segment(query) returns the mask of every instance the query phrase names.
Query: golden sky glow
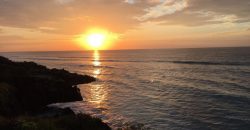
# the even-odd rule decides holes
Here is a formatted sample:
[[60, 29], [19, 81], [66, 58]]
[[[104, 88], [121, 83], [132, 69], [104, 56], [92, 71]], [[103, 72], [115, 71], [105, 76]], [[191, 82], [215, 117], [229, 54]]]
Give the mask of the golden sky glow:
[[105, 1], [101, 0], [45, 0], [41, 1], [35, 0], [0, 0], [0, 51], [24, 51], [79, 50], [85, 49], [90, 50], [97, 49], [101, 50], [112, 49], [140, 49], [163, 48], [210, 47], [250, 46], [250, 4], [249, 0], [220, 0], [216, 1], [206, 0], [116, 0], [109, 0]]

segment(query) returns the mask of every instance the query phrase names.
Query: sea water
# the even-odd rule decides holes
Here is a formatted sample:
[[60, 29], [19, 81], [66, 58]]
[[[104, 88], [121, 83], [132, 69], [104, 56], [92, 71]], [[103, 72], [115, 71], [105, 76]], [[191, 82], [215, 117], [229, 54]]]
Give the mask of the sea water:
[[89, 84], [78, 85], [85, 100], [71, 103], [53, 104], [62, 107], [70, 107], [76, 112], [88, 113], [94, 116], [101, 118], [115, 129], [120, 128], [133, 127], [139, 129], [176, 130], [206, 130], [213, 129], [236, 130], [250, 130], [250, 48], [208, 48], [206, 49], [170, 49], [148, 50], [131, 50], [109, 51], [79, 51], [57, 52], [30, 52], [8, 53], [0, 53], [2, 55], [16, 61], [33, 61], [51, 68], [65, 69], [75, 73], [90, 75], [97, 78], [97, 81]]

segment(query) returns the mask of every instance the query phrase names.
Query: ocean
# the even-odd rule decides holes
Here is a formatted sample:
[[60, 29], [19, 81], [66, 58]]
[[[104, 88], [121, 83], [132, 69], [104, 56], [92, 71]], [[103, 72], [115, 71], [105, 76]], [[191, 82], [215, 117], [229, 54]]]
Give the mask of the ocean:
[[70, 103], [60, 103], [52, 104], [52, 106], [66, 107], [70, 107], [76, 112], [82, 112], [91, 114], [102, 119], [115, 129], [120, 128], [147, 129], [164, 130], [250, 130], [250, 48], [213, 48], [191, 49], [170, 49], [148, 50], [130, 50], [108, 51], [78, 51], [56, 52], [32, 52], [0, 53], [0, 55], [5, 56], [15, 61], [33, 61], [51, 68], [62, 68], [76, 73], [90, 75], [96, 77], [98, 81], [88, 84], [78, 85], [84, 100]]

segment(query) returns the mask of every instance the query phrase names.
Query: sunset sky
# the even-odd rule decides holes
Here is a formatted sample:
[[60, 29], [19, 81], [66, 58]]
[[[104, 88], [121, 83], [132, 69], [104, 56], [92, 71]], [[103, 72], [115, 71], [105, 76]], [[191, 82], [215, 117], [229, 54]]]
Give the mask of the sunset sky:
[[69, 50], [78, 50], [91, 49], [84, 40], [78, 40], [88, 34], [92, 29], [101, 30], [109, 37], [109, 41], [99, 49], [140, 49], [163, 48], [177, 48], [210, 47], [250, 46], [250, 0], [0, 0], [0, 51], [36, 51]]

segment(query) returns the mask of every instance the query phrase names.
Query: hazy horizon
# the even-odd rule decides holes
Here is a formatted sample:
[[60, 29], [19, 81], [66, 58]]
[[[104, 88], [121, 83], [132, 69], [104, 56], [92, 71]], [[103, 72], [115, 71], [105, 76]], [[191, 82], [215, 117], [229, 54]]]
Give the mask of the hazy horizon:
[[[221, 48], [250, 48], [250, 46], [226, 46], [222, 47], [224, 46], [220, 46], [218, 47], [193, 47], [193, 48], [191, 47], [187, 48], [189, 47], [177, 48], [141, 48], [125, 49], [110, 49], [96, 50], [99, 51], [128, 51], [132, 50], [130, 51], [137, 50], [168, 50], [183, 49], [206, 49]], [[82, 50], [78, 49], [80, 50], [43, 50], [27, 51], [0, 51], [0, 53], [13, 53], [17, 52], [17, 53], [21, 52], [19, 53], [26, 52], [74, 52], [89, 51], [97, 51], [95, 50]]]

